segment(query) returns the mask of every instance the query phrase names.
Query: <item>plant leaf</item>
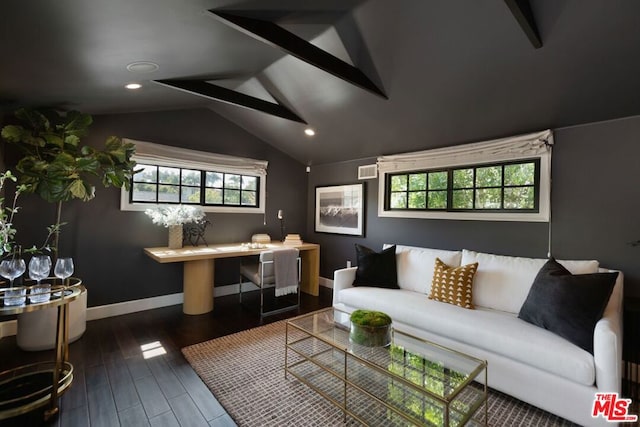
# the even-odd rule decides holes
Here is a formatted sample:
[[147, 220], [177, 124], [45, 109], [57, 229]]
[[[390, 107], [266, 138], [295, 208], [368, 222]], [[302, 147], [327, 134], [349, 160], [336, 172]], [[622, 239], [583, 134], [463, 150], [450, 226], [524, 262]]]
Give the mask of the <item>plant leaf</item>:
[[16, 143], [22, 140], [23, 136], [26, 132], [21, 126], [15, 125], [7, 125], [2, 128], [1, 135], [4, 139], [10, 142]]
[[94, 158], [90, 157], [82, 157], [77, 159], [76, 160], [76, 166], [77, 170], [94, 174], [98, 175], [98, 170], [100, 167], [99, 161]]
[[40, 111], [28, 108], [22, 108], [15, 111], [15, 116], [23, 122], [27, 122], [30, 126], [32, 128], [39, 131], [42, 130], [49, 130], [51, 126], [50, 122], [45, 113]]
[[93, 147], [87, 146], [83, 146], [80, 151], [81, 155], [86, 157], [92, 155], [97, 151], [92, 148]]
[[81, 113], [75, 110], [67, 112], [65, 119], [66, 121], [64, 129], [67, 134], [78, 136], [78, 137], [86, 135], [88, 128], [92, 123], [92, 117], [88, 114]]
[[123, 143], [121, 138], [116, 136], [109, 136], [105, 142], [105, 147], [107, 151], [111, 151], [120, 149], [122, 147]]
[[67, 135], [64, 140], [64, 143], [72, 146], [77, 147], [80, 142], [80, 138], [76, 135]]
[[64, 185], [62, 181], [56, 180], [40, 180], [37, 187], [37, 194], [42, 198], [48, 202], [52, 203], [60, 201], [65, 201], [70, 200], [71, 196], [70, 192], [68, 190], [66, 185]]
[[69, 190], [72, 196], [72, 197], [80, 199], [84, 201], [89, 199], [84, 183], [81, 179], [75, 179], [69, 186]]
[[[58, 135], [54, 133], [45, 133], [41, 135], [43, 136], [42, 137], [47, 144], [55, 145], [56, 146], [60, 148], [64, 147], [63, 146], [63, 139]], [[44, 147], [44, 143], [39, 146]]]

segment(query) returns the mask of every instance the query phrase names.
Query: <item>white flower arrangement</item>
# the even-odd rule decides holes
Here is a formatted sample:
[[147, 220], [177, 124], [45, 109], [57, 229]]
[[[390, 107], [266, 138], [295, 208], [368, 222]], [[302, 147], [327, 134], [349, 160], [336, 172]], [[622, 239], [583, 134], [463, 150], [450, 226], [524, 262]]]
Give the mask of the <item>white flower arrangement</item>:
[[156, 224], [161, 225], [167, 228], [176, 225], [181, 225], [185, 223], [200, 222], [205, 218], [205, 214], [200, 207], [188, 205], [173, 205], [171, 206], [160, 206], [146, 210], [145, 214], [151, 218], [153, 223]]

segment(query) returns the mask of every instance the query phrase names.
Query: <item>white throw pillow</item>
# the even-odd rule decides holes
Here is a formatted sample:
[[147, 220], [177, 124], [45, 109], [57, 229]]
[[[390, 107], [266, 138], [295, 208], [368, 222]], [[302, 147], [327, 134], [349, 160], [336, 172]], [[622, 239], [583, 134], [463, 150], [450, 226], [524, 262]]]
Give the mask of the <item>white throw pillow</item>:
[[[476, 262], [479, 264], [474, 280], [473, 301], [474, 305], [518, 314], [529, 292], [531, 286], [539, 270], [546, 263], [546, 259], [505, 256], [476, 252], [463, 249], [461, 263], [464, 265]], [[599, 262], [594, 260], [581, 261], [573, 260], [557, 260], [573, 274], [584, 274], [598, 272]]]
[[[410, 290], [424, 294], [430, 294], [435, 265], [435, 259], [438, 258], [447, 265], [453, 267], [457, 267], [461, 265], [462, 252], [418, 247], [397, 245], [396, 248], [396, 256], [398, 285], [402, 289]], [[385, 244], [384, 248], [391, 246], [391, 244]]]

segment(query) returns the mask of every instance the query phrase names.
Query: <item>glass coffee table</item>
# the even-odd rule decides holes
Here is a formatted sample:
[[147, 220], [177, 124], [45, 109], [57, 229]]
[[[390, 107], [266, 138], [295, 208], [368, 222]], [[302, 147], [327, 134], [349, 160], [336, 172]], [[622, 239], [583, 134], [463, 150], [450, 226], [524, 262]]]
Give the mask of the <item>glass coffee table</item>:
[[405, 425], [438, 426], [487, 425], [487, 362], [393, 329], [392, 345], [385, 347], [365, 347], [349, 341], [350, 322], [348, 313], [333, 308], [329, 308], [287, 320], [286, 327], [285, 376], [290, 374], [311, 388], [343, 411], [345, 422], [348, 415], [364, 425], [387, 426]]

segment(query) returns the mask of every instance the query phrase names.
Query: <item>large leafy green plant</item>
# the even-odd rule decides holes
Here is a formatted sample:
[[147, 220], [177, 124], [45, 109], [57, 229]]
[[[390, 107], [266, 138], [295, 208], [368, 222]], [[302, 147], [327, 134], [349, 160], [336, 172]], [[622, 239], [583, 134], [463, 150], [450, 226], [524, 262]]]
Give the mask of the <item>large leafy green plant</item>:
[[81, 144], [81, 138], [87, 135], [88, 129], [92, 123], [92, 116], [75, 111], [63, 112], [55, 110], [40, 110], [23, 108], [16, 111], [15, 116], [21, 124], [6, 125], [2, 128], [1, 135], [7, 142], [14, 144], [23, 155], [16, 165], [18, 176], [18, 183], [25, 186], [27, 192], [38, 194], [44, 200], [57, 204], [55, 246], [57, 250], [62, 203], [74, 199], [88, 201], [95, 197], [95, 181], [100, 180], [105, 187], [130, 188], [130, 183], [136, 162], [130, 159], [135, 152], [134, 144], [123, 142], [121, 138], [112, 136], [107, 139], [102, 150]]

